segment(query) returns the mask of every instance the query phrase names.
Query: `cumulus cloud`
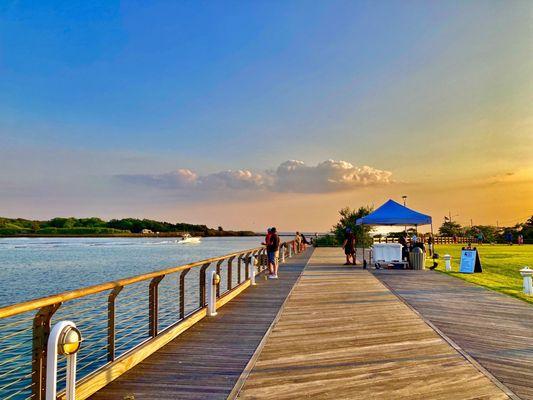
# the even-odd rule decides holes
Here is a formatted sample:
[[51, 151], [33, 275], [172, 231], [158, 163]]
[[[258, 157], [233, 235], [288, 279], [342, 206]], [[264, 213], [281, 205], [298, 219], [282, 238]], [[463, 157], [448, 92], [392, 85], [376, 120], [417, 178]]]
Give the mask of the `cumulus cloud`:
[[276, 171], [276, 190], [284, 192], [305, 192], [309, 193], [324, 192], [331, 192], [349, 190], [358, 187], [379, 184], [387, 184], [391, 182], [391, 172], [380, 170], [367, 166], [357, 167], [348, 162], [344, 161], [327, 160], [315, 166], [307, 166], [304, 162], [295, 160], [290, 160], [281, 164]]
[[371, 185], [388, 184], [392, 182], [392, 172], [377, 169], [367, 166], [357, 166], [345, 161], [326, 160], [314, 166], [306, 165], [303, 161], [293, 160], [288, 160], [272, 171], [255, 172], [248, 170], [227, 170], [201, 176], [188, 169], [181, 169], [168, 173], [152, 175], [121, 175], [117, 178], [130, 183], [138, 184], [167, 189], [193, 189], [207, 191], [239, 190], [306, 193], [319, 193], [343, 191]]
[[198, 179], [198, 175], [189, 169], [178, 169], [178, 170], [163, 174], [145, 175], [118, 175], [117, 178], [123, 181], [135, 184], [139, 184], [166, 189], [178, 189], [189, 188], [196, 185]]

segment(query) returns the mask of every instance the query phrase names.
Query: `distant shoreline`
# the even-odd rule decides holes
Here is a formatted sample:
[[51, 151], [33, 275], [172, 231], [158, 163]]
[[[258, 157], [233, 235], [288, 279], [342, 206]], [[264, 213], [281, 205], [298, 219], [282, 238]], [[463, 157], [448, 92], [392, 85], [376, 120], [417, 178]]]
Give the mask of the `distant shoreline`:
[[[183, 237], [183, 235], [178, 233], [143, 234], [130, 233], [132, 234], [87, 234], [83, 235], [69, 234], [57, 234], [53, 235], [33, 234], [1, 235], [0, 238], [110, 238], [114, 237], [123, 238], [168, 238], [166, 237], [176, 238]], [[254, 237], [265, 236], [260, 233], [255, 233], [253, 234], [233, 234], [211, 235], [196, 234], [192, 236], [207, 237]]]

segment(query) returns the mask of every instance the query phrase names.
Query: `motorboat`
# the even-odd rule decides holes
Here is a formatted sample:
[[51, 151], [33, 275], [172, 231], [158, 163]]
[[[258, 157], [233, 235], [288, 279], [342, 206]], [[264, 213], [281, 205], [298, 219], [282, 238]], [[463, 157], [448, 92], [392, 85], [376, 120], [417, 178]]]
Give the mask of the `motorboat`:
[[194, 237], [187, 233], [177, 240], [177, 244], [199, 244], [201, 241], [201, 237]]

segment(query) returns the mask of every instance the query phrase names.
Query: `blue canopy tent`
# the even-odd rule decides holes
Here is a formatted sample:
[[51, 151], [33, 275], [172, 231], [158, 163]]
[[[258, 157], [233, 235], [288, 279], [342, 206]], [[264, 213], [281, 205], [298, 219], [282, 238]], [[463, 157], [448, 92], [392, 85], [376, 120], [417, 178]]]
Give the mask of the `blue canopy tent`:
[[[418, 227], [418, 225], [431, 225], [431, 233], [433, 236], [432, 217], [413, 210], [390, 199], [389, 200], [369, 215], [363, 217], [356, 220], [356, 225], [370, 225], [393, 226], [400, 225], [404, 226], [408, 225]], [[363, 246], [363, 260], [364, 268], [366, 268], [365, 249]]]

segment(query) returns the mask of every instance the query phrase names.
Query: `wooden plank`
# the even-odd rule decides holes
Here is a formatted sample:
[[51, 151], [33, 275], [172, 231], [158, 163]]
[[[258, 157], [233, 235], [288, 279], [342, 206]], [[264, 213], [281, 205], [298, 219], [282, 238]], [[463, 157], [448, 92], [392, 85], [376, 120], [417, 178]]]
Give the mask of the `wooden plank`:
[[533, 400], [533, 308], [530, 304], [435, 271], [376, 271], [375, 275], [400, 296], [421, 315], [472, 357], [484, 368], [522, 399]]
[[507, 399], [508, 396], [479, 371], [371, 274], [358, 268], [339, 266], [344, 262], [339, 249], [320, 248], [315, 251], [298, 284], [294, 289], [239, 395], [243, 399], [294, 399], [298, 398], [365, 399], [472, 399], [476, 398]]
[[134, 395], [136, 400], [143, 399], [195, 399], [226, 398], [252, 355], [301, 272], [313, 249], [304, 254], [290, 259], [280, 267], [280, 280], [267, 280], [257, 277], [257, 286], [244, 291], [244, 286], [249, 286], [249, 280], [243, 285], [242, 294], [228, 301], [239, 293], [239, 288], [218, 300], [218, 305], [226, 304], [214, 318], [205, 318], [111, 383], [90, 397], [94, 400], [122, 399], [127, 395]]

